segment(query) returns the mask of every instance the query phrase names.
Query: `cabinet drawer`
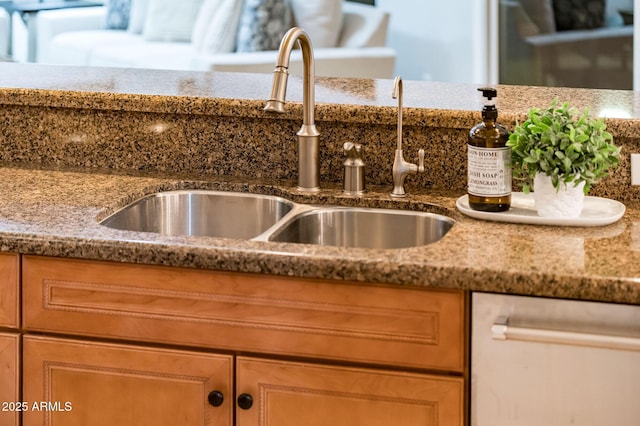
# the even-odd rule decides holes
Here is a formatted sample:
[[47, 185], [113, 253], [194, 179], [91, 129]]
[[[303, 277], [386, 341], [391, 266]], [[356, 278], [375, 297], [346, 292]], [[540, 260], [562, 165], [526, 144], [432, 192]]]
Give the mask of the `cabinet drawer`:
[[23, 316], [26, 329], [129, 339], [239, 351], [330, 359], [462, 372], [464, 367], [465, 305], [463, 292], [355, 284], [264, 275], [94, 261], [24, 256], [23, 261]]
[[18, 314], [19, 300], [18, 296], [19, 292], [19, 255], [11, 253], [0, 253], [0, 327], [19, 328], [19, 318]]

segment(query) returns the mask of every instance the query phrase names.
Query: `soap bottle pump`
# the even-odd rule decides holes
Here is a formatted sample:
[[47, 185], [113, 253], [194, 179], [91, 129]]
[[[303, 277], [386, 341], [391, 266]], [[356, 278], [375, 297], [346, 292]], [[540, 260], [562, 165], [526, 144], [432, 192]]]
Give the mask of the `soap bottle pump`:
[[511, 203], [511, 194], [512, 174], [510, 165], [511, 155], [511, 149], [505, 145], [509, 138], [509, 130], [497, 122], [498, 112], [495, 103], [497, 95], [497, 90], [490, 87], [484, 87], [478, 89], [486, 100], [482, 112], [482, 122], [477, 124], [470, 130], [467, 147], [468, 183], [468, 195], [470, 208], [481, 211], [490, 212], [499, 212], [509, 210]]

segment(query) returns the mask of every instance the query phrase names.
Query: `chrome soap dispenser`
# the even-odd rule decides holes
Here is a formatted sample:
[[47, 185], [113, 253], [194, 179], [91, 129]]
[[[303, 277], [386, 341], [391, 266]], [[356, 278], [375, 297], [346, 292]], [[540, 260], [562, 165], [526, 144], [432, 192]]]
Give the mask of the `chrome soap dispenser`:
[[351, 142], [347, 142], [342, 146], [346, 156], [346, 158], [343, 164], [344, 168], [343, 185], [343, 193], [346, 195], [355, 196], [359, 196], [365, 193], [365, 163], [362, 157], [362, 146], [359, 144]]
[[511, 204], [512, 174], [510, 165], [511, 149], [505, 145], [509, 138], [509, 131], [497, 122], [498, 112], [495, 103], [497, 95], [497, 90], [490, 87], [484, 87], [478, 89], [486, 100], [482, 112], [482, 122], [474, 126], [470, 131], [467, 144], [468, 190], [469, 206], [475, 210], [490, 212], [499, 212], [509, 210]]

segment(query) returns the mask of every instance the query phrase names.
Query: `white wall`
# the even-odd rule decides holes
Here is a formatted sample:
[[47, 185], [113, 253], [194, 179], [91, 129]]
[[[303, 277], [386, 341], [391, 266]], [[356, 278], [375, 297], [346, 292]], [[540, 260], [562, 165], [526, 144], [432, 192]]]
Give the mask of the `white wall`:
[[396, 49], [397, 53], [396, 73], [409, 80], [428, 80], [464, 83], [487, 83], [486, 63], [476, 63], [480, 60], [486, 61], [486, 51], [479, 55], [477, 49], [474, 53], [474, 46], [479, 45], [480, 49], [487, 44], [477, 38], [483, 38], [486, 31], [486, 18], [483, 14], [485, 0], [450, 0], [446, 1], [426, 0], [376, 0], [376, 5], [391, 14], [388, 45]]

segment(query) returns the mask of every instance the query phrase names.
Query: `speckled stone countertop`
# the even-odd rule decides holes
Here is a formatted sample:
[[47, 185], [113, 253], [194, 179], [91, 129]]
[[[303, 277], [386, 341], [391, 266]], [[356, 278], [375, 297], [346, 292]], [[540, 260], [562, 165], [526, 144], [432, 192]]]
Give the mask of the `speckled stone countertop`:
[[[0, 104], [31, 105], [76, 108], [87, 108], [201, 114], [213, 113], [260, 117], [266, 116], [260, 109], [268, 95], [272, 77], [268, 74], [217, 73], [122, 69], [43, 66], [6, 63], [0, 62]], [[608, 124], [614, 134], [640, 137], [640, 129], [637, 125], [640, 118], [640, 93], [616, 90], [593, 90], [499, 85], [497, 104], [502, 122], [511, 123], [526, 116], [527, 109], [532, 106], [546, 107], [555, 99], [566, 100], [579, 109], [588, 107], [595, 115], [609, 119]], [[316, 77], [317, 119], [323, 121], [397, 123], [396, 102], [391, 96], [393, 80], [383, 80], [331, 78]], [[477, 122], [484, 101], [476, 90], [479, 85], [416, 81], [404, 81], [404, 123], [425, 125], [434, 124], [468, 128]], [[293, 102], [281, 118], [301, 118], [302, 85], [300, 76], [292, 75], [287, 90], [287, 100]]]
[[[297, 194], [291, 179], [247, 178], [201, 174], [188, 170], [168, 172], [61, 167], [25, 164], [20, 158], [10, 158], [0, 168], [0, 250], [33, 254], [218, 269], [354, 281], [458, 289], [640, 304], [640, 204], [631, 196], [623, 219], [609, 226], [581, 228], [504, 224], [476, 220], [462, 215], [455, 208], [455, 200], [464, 193], [460, 188], [412, 189], [409, 199], [398, 201], [388, 196], [390, 185], [372, 184], [363, 198], [351, 198], [341, 195], [339, 181], [323, 182], [323, 190], [314, 196]], [[275, 194], [299, 203], [352, 205], [430, 211], [455, 218], [456, 224], [441, 241], [427, 246], [396, 250], [371, 250], [200, 237], [169, 237], [110, 229], [98, 224], [98, 220], [144, 194], [179, 188], [215, 189]], [[269, 75], [217, 74], [130, 70], [61, 68], [0, 64], [0, 126], [3, 106], [37, 106], [54, 109], [81, 109], [264, 118], [266, 114], [259, 109], [271, 79]], [[635, 148], [640, 132], [639, 94], [632, 92], [534, 88], [501, 86], [499, 105], [503, 119], [508, 122], [523, 116], [529, 106], [549, 104], [555, 97], [570, 99], [576, 107], [590, 106], [598, 115], [607, 116], [610, 130]], [[390, 80], [319, 79], [317, 87], [318, 119], [325, 122], [394, 124], [396, 119]], [[482, 101], [472, 94], [475, 86], [422, 82], [405, 82], [405, 123], [418, 129], [432, 127], [466, 128], [475, 123]], [[300, 115], [300, 84], [291, 84], [287, 98], [294, 101], [284, 119], [297, 119]]]
[[[289, 185], [224, 181], [200, 181], [191, 179], [64, 171], [27, 169], [3, 167], [0, 172], [0, 247], [2, 251], [144, 263], [358, 281], [487, 291], [640, 304], [640, 210], [629, 207], [623, 219], [613, 225], [589, 228], [562, 228], [546, 226], [499, 224], [467, 218], [455, 210], [456, 197], [451, 194], [416, 195], [400, 203], [388, 197], [388, 188], [370, 188], [369, 194], [361, 199], [343, 197], [338, 189], [326, 189], [314, 196], [300, 195]], [[203, 237], [163, 237], [153, 234], [115, 230], [99, 225], [98, 220], [141, 195], [157, 191], [183, 188], [213, 189], [275, 194], [299, 202], [402, 208], [431, 211], [453, 217], [457, 222], [445, 237], [437, 243], [421, 247], [392, 250], [352, 249], [283, 243], [249, 241]]]

